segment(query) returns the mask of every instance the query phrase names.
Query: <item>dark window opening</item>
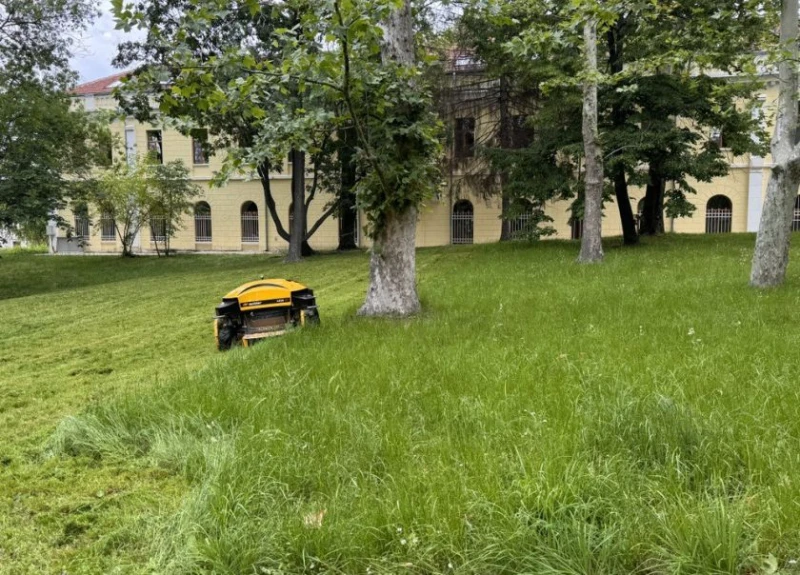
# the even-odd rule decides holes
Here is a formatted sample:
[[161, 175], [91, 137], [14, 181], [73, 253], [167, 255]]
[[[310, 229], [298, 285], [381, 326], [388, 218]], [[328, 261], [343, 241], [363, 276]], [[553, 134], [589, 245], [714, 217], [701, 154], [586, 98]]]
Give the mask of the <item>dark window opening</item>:
[[475, 129], [476, 123], [475, 118], [457, 118], [455, 122], [454, 147], [455, 158], [464, 158], [473, 157], [475, 153]]
[[534, 131], [528, 122], [528, 116], [524, 115], [516, 115], [511, 117], [511, 136], [510, 140], [512, 149], [521, 149], [529, 147], [533, 141], [534, 135]]
[[474, 211], [472, 203], [467, 200], [460, 200], [453, 206], [451, 230], [451, 244], [472, 244], [474, 240]]
[[732, 230], [732, 203], [730, 199], [723, 195], [716, 195], [709, 199], [706, 209], [706, 234], [721, 233], [730, 233]]
[[193, 154], [193, 165], [208, 165], [208, 155], [204, 146], [207, 141], [207, 133], [204, 131], [198, 131], [193, 132], [192, 140]]
[[150, 130], [146, 132], [148, 153], [150, 157], [159, 163], [163, 163], [163, 149], [162, 132], [159, 130]]

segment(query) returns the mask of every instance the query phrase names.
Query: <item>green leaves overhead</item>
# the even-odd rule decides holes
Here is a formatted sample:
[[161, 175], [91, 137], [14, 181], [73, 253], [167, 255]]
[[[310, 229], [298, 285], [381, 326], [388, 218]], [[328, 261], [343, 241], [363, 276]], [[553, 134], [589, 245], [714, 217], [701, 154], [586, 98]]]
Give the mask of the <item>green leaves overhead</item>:
[[[148, 39], [121, 47], [118, 65], [146, 62], [118, 94], [125, 108], [145, 120], [154, 114], [147, 97], [155, 97], [160, 112], [178, 124], [185, 131], [201, 125], [209, 130], [214, 147], [226, 154], [221, 182], [235, 171], [252, 171], [265, 162], [278, 166], [290, 149], [316, 153], [321, 133], [355, 125], [359, 134], [358, 162], [365, 175], [358, 191], [359, 205], [379, 228], [382, 211], [420, 202], [435, 188], [436, 160], [440, 151], [439, 130], [423, 81], [422, 66], [381, 65], [380, 56], [383, 33], [380, 22], [400, 3], [396, 0], [292, 0], [268, 2], [249, 0], [234, 4], [220, 0], [145, 0], [133, 6], [117, 1], [113, 9], [122, 26], [143, 28]], [[387, 151], [400, 138], [403, 157], [391, 156]]]

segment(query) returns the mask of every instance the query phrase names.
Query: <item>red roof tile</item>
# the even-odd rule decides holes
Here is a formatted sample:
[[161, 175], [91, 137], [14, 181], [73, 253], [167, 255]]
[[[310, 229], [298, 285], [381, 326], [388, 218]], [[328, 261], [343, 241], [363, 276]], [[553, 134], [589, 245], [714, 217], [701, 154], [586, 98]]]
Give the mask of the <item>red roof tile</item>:
[[77, 96], [90, 95], [111, 94], [113, 87], [113, 85], [121, 80], [128, 72], [122, 72], [104, 78], [81, 84], [72, 89], [70, 93]]

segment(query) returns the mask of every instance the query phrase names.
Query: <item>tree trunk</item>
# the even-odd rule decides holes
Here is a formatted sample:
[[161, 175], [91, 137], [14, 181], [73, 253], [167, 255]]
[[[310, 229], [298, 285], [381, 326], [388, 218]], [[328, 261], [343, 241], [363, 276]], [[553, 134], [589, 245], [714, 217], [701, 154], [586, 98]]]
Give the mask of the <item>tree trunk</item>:
[[416, 208], [410, 207], [400, 214], [391, 213], [387, 215], [386, 224], [374, 241], [371, 253], [370, 268], [370, 283], [365, 303], [359, 310], [359, 315], [371, 316], [388, 315], [409, 315], [419, 311], [420, 305], [416, 289], [415, 249], [417, 212]]
[[355, 160], [355, 130], [351, 127], [340, 130], [339, 135], [342, 144], [339, 151], [339, 159], [341, 163], [341, 181], [340, 204], [338, 209], [339, 227], [339, 241], [338, 250], [342, 251], [356, 249], [356, 230], [357, 222], [356, 199], [354, 192], [357, 178], [357, 168]]
[[[500, 122], [499, 123], [499, 141], [501, 149], [506, 150], [512, 148], [512, 134], [511, 117], [509, 109], [509, 97], [508, 80], [505, 76], [501, 76], [500, 80], [499, 107]], [[507, 194], [508, 173], [504, 172], [500, 174], [501, 184], [501, 232], [500, 241], [507, 241], [511, 240], [511, 223], [508, 219], [509, 213], [511, 206], [511, 199]]]
[[302, 261], [303, 256], [303, 244], [305, 240], [306, 232], [305, 187], [305, 152], [293, 149], [291, 153], [292, 169], [292, 219], [289, 234], [289, 249], [284, 262], [291, 263]]
[[259, 164], [258, 169], [260, 180], [262, 184], [263, 194], [267, 210], [271, 218], [279, 237], [288, 242], [290, 238], [290, 234], [286, 231], [276, 210], [276, 204], [271, 191], [271, 182], [269, 174], [271, 166], [267, 159]]
[[649, 176], [643, 208], [639, 222], [639, 234], [652, 236], [664, 233], [664, 228], [663, 213], [665, 185], [666, 183], [659, 166], [656, 162], [650, 161]]
[[[619, 211], [625, 245], [634, 245], [638, 243], [638, 237], [635, 220], [629, 197], [625, 168], [622, 163], [616, 162], [612, 170], [616, 202]], [[623, 30], [625, 26], [625, 21], [621, 19], [607, 33], [607, 37], [609, 53], [609, 68], [612, 75], [621, 74], [624, 68], [623, 41]], [[612, 123], [615, 129], [622, 129], [627, 122], [628, 114], [617, 100], [612, 103]]]
[[599, 145], [597, 120], [598, 114], [597, 89], [597, 35], [596, 22], [590, 21], [584, 24], [584, 35], [585, 65], [587, 78], [584, 82], [583, 95], [583, 125], [582, 129], [586, 161], [584, 212], [584, 225], [578, 261], [582, 263], [601, 263], [604, 257], [602, 245], [602, 216], [603, 168], [602, 152]]
[[797, 62], [798, 54], [798, 0], [783, 0], [782, 5], [780, 32], [781, 48], [789, 52], [779, 64], [779, 92], [777, 118], [771, 145], [773, 164], [755, 247], [750, 282], [752, 286], [760, 288], [774, 287], [783, 283], [788, 263], [793, 207], [800, 183], [800, 150], [796, 143], [798, 120], [797, 100], [798, 82]]
[[[370, 283], [365, 302], [359, 311], [360, 315], [372, 316], [383, 315], [409, 315], [419, 311], [420, 304], [416, 289], [415, 248], [417, 213], [416, 206], [409, 206], [399, 212], [391, 211], [385, 214], [385, 223], [374, 238], [370, 264]], [[410, 0], [404, 0], [401, 7], [392, 11], [383, 25], [384, 35], [381, 50], [381, 56], [384, 63], [395, 62], [401, 65], [413, 65], [415, 61], [413, 20]]]

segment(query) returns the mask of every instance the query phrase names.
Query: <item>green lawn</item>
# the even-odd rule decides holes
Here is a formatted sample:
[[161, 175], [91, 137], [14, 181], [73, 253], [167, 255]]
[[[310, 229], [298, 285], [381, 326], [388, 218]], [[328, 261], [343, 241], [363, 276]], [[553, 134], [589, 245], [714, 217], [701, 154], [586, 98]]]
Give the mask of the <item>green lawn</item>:
[[[461, 574], [537, 573], [792, 573], [800, 550], [800, 278], [796, 263], [784, 288], [762, 294], [747, 287], [753, 236], [665, 237], [629, 250], [609, 242], [604, 266], [576, 266], [577, 243], [553, 242], [420, 250], [419, 285], [425, 313], [404, 321], [356, 319], [368, 276], [366, 254], [322, 255], [291, 267], [267, 256], [184, 256], [166, 260], [10, 255], [0, 262], [0, 573]], [[213, 307], [228, 289], [261, 275], [298, 279], [316, 290], [324, 324], [225, 355], [215, 351], [211, 331]]]

